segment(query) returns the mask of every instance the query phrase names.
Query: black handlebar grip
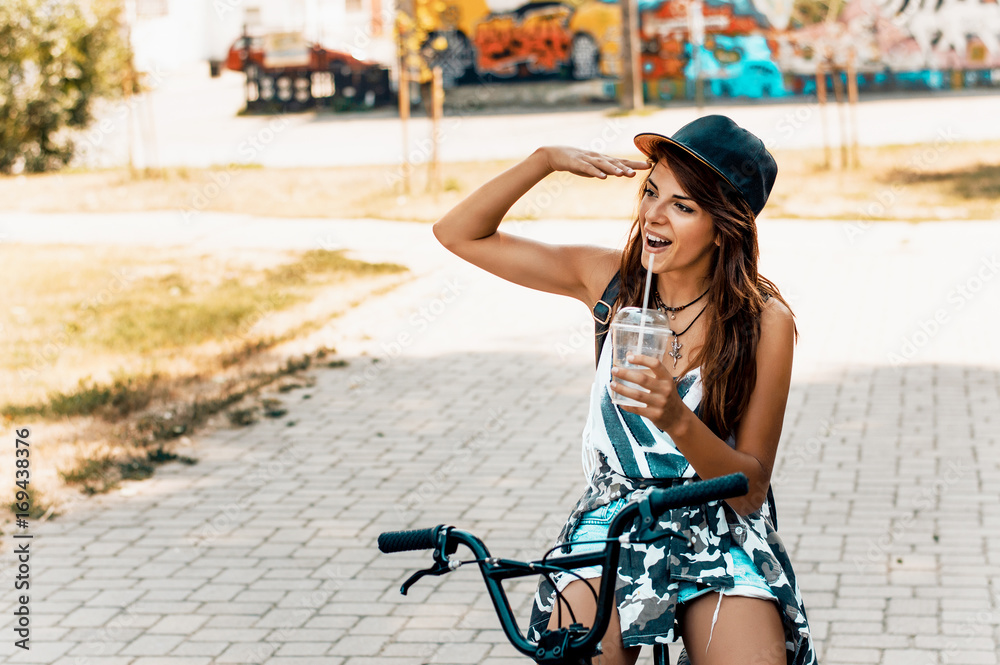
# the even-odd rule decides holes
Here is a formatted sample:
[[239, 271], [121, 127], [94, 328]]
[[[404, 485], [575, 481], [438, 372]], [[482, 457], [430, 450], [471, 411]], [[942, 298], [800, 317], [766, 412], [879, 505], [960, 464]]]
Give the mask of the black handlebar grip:
[[649, 496], [649, 503], [652, 514], [657, 517], [667, 510], [672, 508], [702, 504], [710, 501], [745, 495], [749, 490], [748, 480], [742, 472], [728, 475], [669, 488], [661, 489], [654, 489]]
[[437, 536], [441, 525], [433, 528], [406, 531], [388, 532], [380, 534], [377, 541], [379, 550], [383, 553], [390, 553], [415, 550], [434, 549], [437, 545]]

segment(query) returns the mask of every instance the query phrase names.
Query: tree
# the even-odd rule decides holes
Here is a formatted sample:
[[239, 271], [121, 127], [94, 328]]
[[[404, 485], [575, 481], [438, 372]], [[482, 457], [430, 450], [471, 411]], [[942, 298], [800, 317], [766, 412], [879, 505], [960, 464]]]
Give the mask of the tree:
[[71, 130], [85, 128], [92, 120], [92, 105], [97, 98], [121, 96], [126, 85], [135, 86], [131, 73], [131, 51], [122, 30], [122, 0], [4, 0], [0, 5], [0, 173], [41, 172], [61, 168], [71, 160], [75, 148]]

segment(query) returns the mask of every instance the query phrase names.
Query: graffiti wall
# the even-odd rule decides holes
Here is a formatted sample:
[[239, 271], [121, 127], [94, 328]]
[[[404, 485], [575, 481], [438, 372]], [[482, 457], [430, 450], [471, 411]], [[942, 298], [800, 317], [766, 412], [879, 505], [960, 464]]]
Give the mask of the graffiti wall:
[[[705, 96], [762, 98], [814, 92], [816, 65], [822, 61], [842, 69], [852, 57], [861, 89], [945, 88], [990, 85], [1000, 81], [1000, 4], [995, 0], [847, 0], [833, 21], [819, 20], [789, 0], [640, 0], [641, 64], [647, 99], [691, 98], [700, 79]], [[437, 30], [425, 49], [430, 59], [445, 68], [446, 85], [454, 85], [480, 77], [507, 80], [544, 77], [569, 79], [616, 78], [620, 72], [621, 26], [618, 0], [543, 0], [497, 5], [505, 0], [444, 0]], [[690, 8], [700, 6], [700, 13], [694, 16]]]
[[581, 80], [617, 76], [620, 70], [620, 11], [617, 3], [598, 0], [542, 0], [512, 4], [503, 0], [496, 0], [488, 7], [480, 0], [446, 0], [434, 38], [444, 36], [446, 45], [435, 50], [423, 49], [429, 60], [443, 67], [446, 86], [485, 76], [497, 79], [516, 79], [550, 77]]

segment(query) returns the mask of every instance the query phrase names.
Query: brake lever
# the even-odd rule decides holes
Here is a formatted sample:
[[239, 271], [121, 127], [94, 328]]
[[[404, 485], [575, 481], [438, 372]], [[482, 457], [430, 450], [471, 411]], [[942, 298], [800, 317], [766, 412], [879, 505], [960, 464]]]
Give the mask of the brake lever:
[[636, 531], [627, 539], [632, 543], [650, 543], [668, 537], [676, 538], [690, 542], [693, 546], [693, 536], [671, 529], [666, 529], [654, 531], [658, 521], [652, 514], [648, 496], [641, 500], [638, 506], [640, 514], [640, 525]]
[[430, 568], [418, 571], [409, 577], [402, 585], [400, 591], [402, 595], [406, 595], [409, 588], [424, 576], [431, 575], [439, 576], [451, 571], [447, 564], [436, 563]]
[[447, 527], [440, 530], [437, 536], [438, 540], [433, 556], [435, 564], [429, 568], [417, 572], [410, 576], [402, 585], [400, 591], [402, 595], [406, 595], [409, 588], [423, 577], [428, 575], [439, 576], [447, 573], [454, 569], [449, 560], [449, 554], [454, 554], [457, 550], [457, 543], [453, 543], [451, 547], [447, 547], [447, 537], [452, 527]]

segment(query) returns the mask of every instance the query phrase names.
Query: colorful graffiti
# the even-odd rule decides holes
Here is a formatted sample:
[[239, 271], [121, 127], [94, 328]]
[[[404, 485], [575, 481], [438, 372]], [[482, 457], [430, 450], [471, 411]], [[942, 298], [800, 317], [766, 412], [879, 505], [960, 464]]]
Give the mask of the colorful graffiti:
[[[648, 98], [693, 97], [696, 79], [702, 81], [706, 96], [761, 98], [813, 92], [817, 64], [842, 70], [851, 58], [861, 89], [990, 85], [1000, 81], [1000, 4], [995, 0], [848, 0], [835, 19], [804, 25], [792, 11], [792, 0], [701, 0], [704, 42], [692, 47], [690, 36], [689, 0], [640, 0], [641, 68]], [[554, 75], [569, 78], [616, 77], [620, 71], [621, 21], [617, 0], [544, 0], [522, 4], [503, 11], [491, 11], [483, 0], [444, 0], [441, 31], [450, 46], [437, 55], [448, 64], [450, 57], [453, 84], [479, 75], [508, 79]]]
[[640, 5], [640, 35], [643, 41], [641, 61], [647, 96], [664, 99], [692, 96], [696, 79], [704, 81], [706, 95], [721, 97], [745, 96], [754, 97], [778, 97], [786, 94], [782, 74], [773, 57], [774, 44], [763, 34], [772, 27], [767, 17], [748, 0], [709, 0], [703, 4], [704, 43], [696, 46], [689, 42], [688, 2], [680, 0], [652, 0]]
[[993, 85], [1000, 82], [1000, 4], [993, 0], [849, 0], [834, 20], [802, 25], [791, 20], [790, 4], [776, 0], [758, 0], [759, 9], [749, 0], [707, 0], [704, 11], [705, 44], [694, 53], [688, 41], [687, 0], [652, 1], [642, 10], [643, 70], [649, 96], [662, 98], [691, 97], [695, 76], [704, 80], [706, 95], [759, 98], [814, 93], [817, 65], [822, 61], [827, 69], [845, 70], [848, 60], [852, 60], [860, 89], [926, 89]]
[[573, 9], [559, 3], [539, 3], [515, 12], [490, 16], [477, 26], [473, 43], [477, 50], [477, 70], [505, 78], [517, 75], [519, 67], [523, 65], [530, 74], [556, 73], [569, 60], [572, 37], [569, 31], [569, 20]]
[[448, 46], [436, 51], [426, 50], [432, 65], [440, 64], [444, 70], [446, 86], [484, 76], [506, 79], [557, 75], [565, 78], [582, 80], [617, 75], [620, 70], [620, 23], [618, 5], [600, 0], [539, 0], [518, 5], [503, 11], [490, 11], [481, 0], [444, 0], [444, 8], [439, 14], [439, 28], [433, 34], [435, 40], [444, 36]]

